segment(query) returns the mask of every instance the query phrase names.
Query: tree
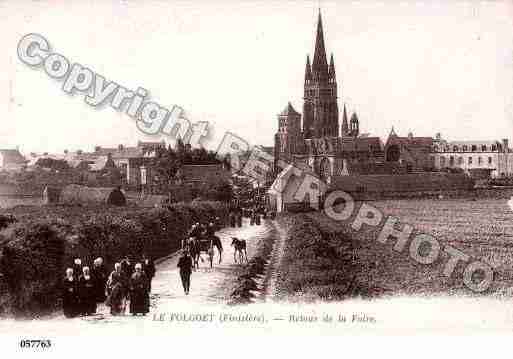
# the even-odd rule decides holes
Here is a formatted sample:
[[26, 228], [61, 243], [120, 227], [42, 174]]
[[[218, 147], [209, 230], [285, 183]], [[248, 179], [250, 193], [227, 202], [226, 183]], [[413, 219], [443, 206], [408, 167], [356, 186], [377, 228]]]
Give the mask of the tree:
[[167, 149], [160, 149], [157, 151], [156, 156], [153, 161], [152, 166], [154, 170], [156, 175], [155, 184], [159, 190], [159, 192], [167, 192], [168, 187], [172, 182], [175, 178], [177, 172], [181, 165], [179, 158], [176, 152], [169, 146]]
[[68, 170], [70, 167], [68, 163], [64, 160], [58, 160], [50, 158], [39, 158], [35, 164], [35, 165], [40, 167], [42, 168], [46, 168], [57, 171], [64, 170]]

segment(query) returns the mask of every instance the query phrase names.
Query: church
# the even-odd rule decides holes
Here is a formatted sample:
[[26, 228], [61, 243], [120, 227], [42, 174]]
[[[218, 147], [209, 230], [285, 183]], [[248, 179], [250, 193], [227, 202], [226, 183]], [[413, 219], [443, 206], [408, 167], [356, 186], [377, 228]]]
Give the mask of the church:
[[434, 165], [430, 152], [434, 141], [429, 137], [414, 137], [411, 133], [406, 137], [400, 137], [392, 130], [385, 144], [378, 138], [361, 133], [360, 120], [355, 112], [348, 116], [345, 103], [342, 110], [342, 120], [339, 124], [338, 88], [333, 53], [328, 64], [325, 46], [322, 19], [319, 10], [313, 59], [307, 55], [304, 79], [304, 98], [302, 114], [296, 111], [290, 102], [278, 116], [278, 131], [275, 136], [274, 156], [275, 161], [282, 160], [300, 167], [308, 168], [329, 185], [334, 177], [347, 175], [388, 174], [400, 174], [430, 170]]

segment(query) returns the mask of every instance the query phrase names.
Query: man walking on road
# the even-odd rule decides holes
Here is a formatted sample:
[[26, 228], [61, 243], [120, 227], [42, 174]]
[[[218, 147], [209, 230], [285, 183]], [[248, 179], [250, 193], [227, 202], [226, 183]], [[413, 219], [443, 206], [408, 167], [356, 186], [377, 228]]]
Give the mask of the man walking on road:
[[179, 259], [177, 266], [180, 270], [180, 275], [185, 294], [188, 295], [190, 287], [190, 279], [192, 271], [193, 266], [193, 262], [191, 258], [187, 249], [184, 249], [180, 258]]

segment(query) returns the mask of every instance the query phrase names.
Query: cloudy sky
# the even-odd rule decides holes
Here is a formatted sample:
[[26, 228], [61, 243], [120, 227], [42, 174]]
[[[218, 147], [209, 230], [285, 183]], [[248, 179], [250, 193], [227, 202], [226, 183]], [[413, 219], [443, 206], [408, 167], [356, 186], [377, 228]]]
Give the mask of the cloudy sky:
[[[276, 116], [290, 100], [298, 112], [302, 107], [302, 89], [306, 55], [313, 52], [316, 22], [319, 2], [284, 1], [182, 1], [52, 1], [0, 0], [0, 67], [0, 119], [0, 148], [19, 146], [24, 152], [37, 151], [90, 150], [95, 145], [135, 144], [138, 139], [161, 139], [142, 135], [130, 117], [109, 107], [96, 110], [84, 103], [84, 94], [69, 96], [62, 91], [62, 82], [49, 77], [43, 70], [30, 68], [18, 59], [16, 52], [18, 42], [27, 33], [38, 33], [48, 39], [53, 50], [121, 85], [134, 90], [140, 87], [147, 89], [152, 100], [170, 109], [175, 105], [183, 106], [192, 121], [209, 121], [214, 135], [207, 145], [215, 148], [224, 131], [233, 131], [253, 144], [271, 145], [277, 125]], [[361, 122], [361, 130], [385, 138], [393, 125], [400, 135], [413, 131], [414, 135], [431, 136], [438, 132], [450, 140], [513, 138], [513, 3], [509, 1], [392, 1], [321, 2], [327, 52], [334, 54], [339, 86], [339, 107], [346, 103], [350, 112], [357, 111]]]

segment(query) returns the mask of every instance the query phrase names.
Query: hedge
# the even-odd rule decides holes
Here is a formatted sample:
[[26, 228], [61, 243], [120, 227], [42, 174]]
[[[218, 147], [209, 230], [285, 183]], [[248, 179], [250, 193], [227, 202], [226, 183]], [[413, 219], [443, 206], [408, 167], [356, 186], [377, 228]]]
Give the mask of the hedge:
[[356, 245], [352, 239], [341, 233], [327, 233], [322, 231], [317, 223], [305, 215], [299, 214], [281, 218], [282, 225], [287, 226], [288, 238], [285, 247], [284, 253], [278, 273], [277, 286], [281, 296], [290, 300], [310, 301], [323, 300], [338, 300], [356, 295], [355, 278], [358, 271], [357, 264], [353, 263], [352, 256]]

